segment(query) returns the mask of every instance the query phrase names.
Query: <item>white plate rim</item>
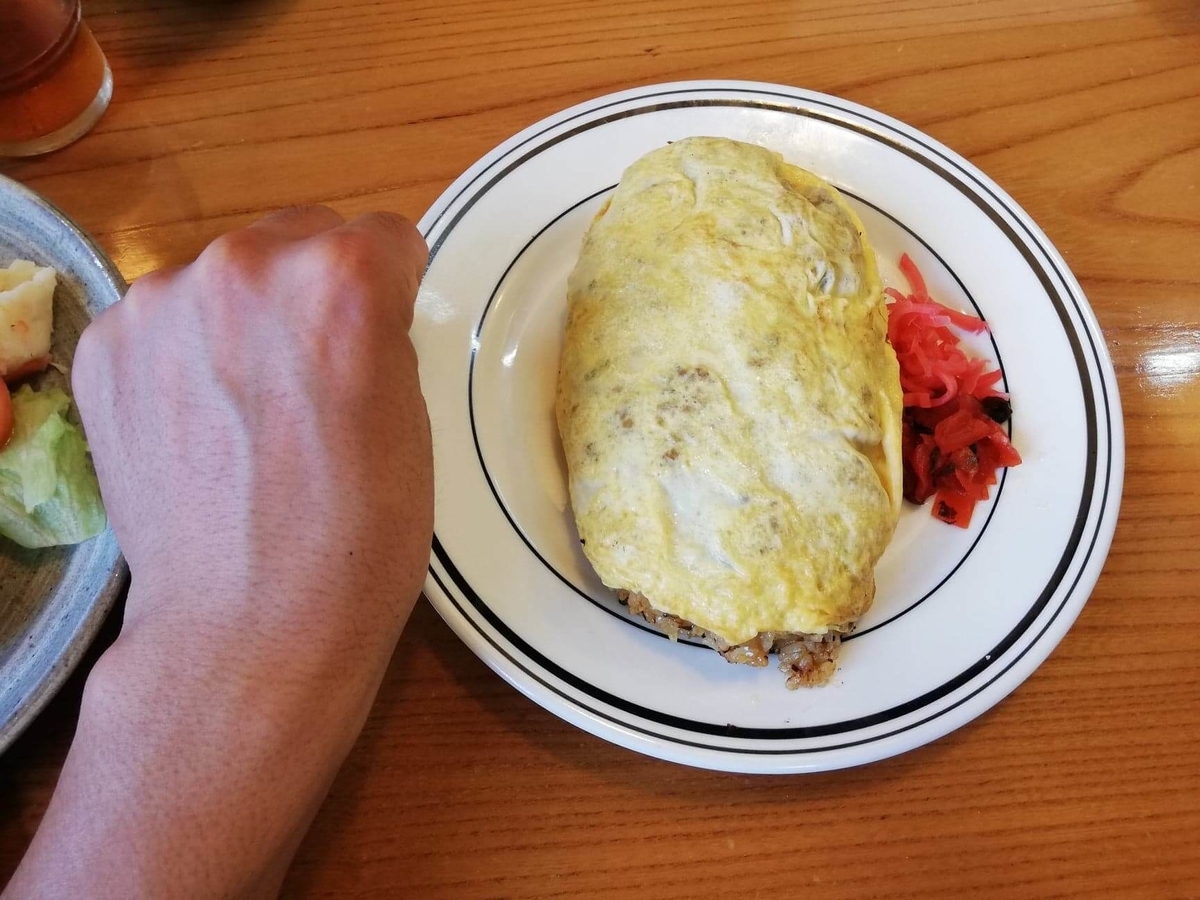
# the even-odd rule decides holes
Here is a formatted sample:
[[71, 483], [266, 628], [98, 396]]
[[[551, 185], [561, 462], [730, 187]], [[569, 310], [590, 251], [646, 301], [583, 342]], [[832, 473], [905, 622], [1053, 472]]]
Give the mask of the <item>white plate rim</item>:
[[[1107, 449], [1103, 473], [1094, 471], [1096, 452], [1089, 453], [1090, 468], [1076, 526], [1055, 579], [1043, 594], [1043, 601], [1051, 599], [1063, 575], [1078, 558], [1095, 493], [1095, 476], [1104, 478], [1099, 510], [1076, 579], [1039, 633], [989, 681], [925, 720], [910, 722], [893, 733], [815, 750], [752, 747], [753, 742], [731, 734], [721, 746], [688, 740], [664, 725], [651, 728], [612, 715], [612, 710], [581, 702], [569, 673], [547, 671], [511, 642], [506, 645], [477, 626], [463, 609], [455, 592], [475, 593], [463, 581], [436, 536], [425, 593], [458, 636], [505, 680], [551, 712], [596, 735], [633, 750], [688, 765], [742, 772], [799, 772], [842, 768], [885, 758], [933, 741], [985, 712], [1023, 682], [1052, 651], [1078, 615], [1097, 580], [1113, 536], [1123, 487], [1124, 435], [1115, 373], [1095, 316], [1064, 260], [1038, 226], [998, 185], [962, 157], [916, 129], [866, 107], [823, 94], [780, 85], [735, 81], [697, 81], [650, 85], [596, 98], [546, 118], [497, 146], [459, 177], [428, 210], [418, 226], [431, 244], [431, 265], [450, 229], [441, 224], [446, 212], [467, 195], [466, 207], [456, 210], [459, 217], [471, 207], [468, 191], [500, 163], [531, 141], [577, 119], [581, 128], [604, 124], [604, 111], [639, 103], [607, 114], [609, 118], [689, 105], [740, 105], [793, 111], [857, 130], [878, 140], [889, 131], [893, 136], [885, 141], [935, 171], [973, 182], [982, 194], [958, 186], [1005, 231], [1006, 227], [981, 201], [984, 193], [1003, 208], [1028, 237], [1028, 243], [1013, 242], [1045, 285], [1048, 296], [1069, 298], [1083, 326], [1078, 333], [1063, 325], [1078, 359], [1086, 339], [1092, 356], [1080, 368], [1081, 379], [1091, 382], [1087, 363], [1094, 360], [1098, 383], [1083, 391], [1092, 432], [1100, 427], [1094, 404], [1101, 399]], [[1014, 640], [1022, 638], [1041, 610], [1035, 607]], [[1045, 265], [1037, 266], [1026, 248], [1031, 244], [1041, 252]], [[1051, 269], [1061, 288], [1051, 286]], [[556, 134], [554, 142], [574, 132]], [[965, 681], [970, 687], [978, 673]]]

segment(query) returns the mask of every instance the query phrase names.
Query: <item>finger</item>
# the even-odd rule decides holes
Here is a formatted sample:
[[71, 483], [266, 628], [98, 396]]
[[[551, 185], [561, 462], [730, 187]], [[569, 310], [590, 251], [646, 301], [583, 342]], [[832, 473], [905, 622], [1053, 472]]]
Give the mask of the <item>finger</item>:
[[388, 271], [402, 287], [403, 302], [411, 309], [428, 260], [428, 251], [424, 238], [410, 220], [398, 214], [380, 211], [361, 214], [340, 227], [336, 231], [355, 235], [366, 241], [373, 251], [379, 253]]
[[313, 205], [287, 207], [270, 214], [247, 227], [252, 230], [268, 232], [273, 236], [285, 241], [300, 241], [341, 226], [345, 220], [340, 214], [326, 206]]

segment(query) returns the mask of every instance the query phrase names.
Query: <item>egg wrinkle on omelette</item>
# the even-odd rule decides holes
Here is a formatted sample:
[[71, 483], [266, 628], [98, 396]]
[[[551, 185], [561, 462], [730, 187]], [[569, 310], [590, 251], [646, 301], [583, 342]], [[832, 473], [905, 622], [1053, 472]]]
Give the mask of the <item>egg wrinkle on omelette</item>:
[[555, 409], [568, 465], [571, 502], [586, 555], [606, 586], [643, 597], [653, 608], [735, 646], [770, 632], [820, 635], [847, 630], [873, 601], [875, 565], [893, 534], [901, 498], [900, 420], [901, 396], [896, 358], [886, 339], [886, 313], [875, 258], [855, 213], [832, 186], [763, 148], [726, 139], [695, 137], [655, 150], [631, 165], [588, 232], [568, 285], [569, 314]]

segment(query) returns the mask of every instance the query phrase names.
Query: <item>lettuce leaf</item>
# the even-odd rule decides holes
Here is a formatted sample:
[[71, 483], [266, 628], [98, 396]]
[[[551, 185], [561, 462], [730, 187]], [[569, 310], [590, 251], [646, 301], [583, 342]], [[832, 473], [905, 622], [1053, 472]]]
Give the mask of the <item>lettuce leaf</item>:
[[106, 518], [94, 470], [87, 454], [87, 445], [80, 430], [64, 418], [71, 401], [62, 390], [52, 389], [36, 392], [26, 385], [12, 395], [14, 430], [11, 438], [0, 454], [0, 534], [25, 547], [35, 548], [78, 543], [101, 533], [106, 528]]

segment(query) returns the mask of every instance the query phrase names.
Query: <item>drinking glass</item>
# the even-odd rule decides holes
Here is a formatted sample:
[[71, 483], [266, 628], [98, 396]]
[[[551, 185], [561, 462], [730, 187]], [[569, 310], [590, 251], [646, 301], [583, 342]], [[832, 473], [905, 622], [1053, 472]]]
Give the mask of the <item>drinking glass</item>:
[[61, 148], [85, 134], [105, 112], [112, 94], [112, 76], [104, 55], [81, 16], [80, 0], [0, 0], [0, 157], [33, 156]]

